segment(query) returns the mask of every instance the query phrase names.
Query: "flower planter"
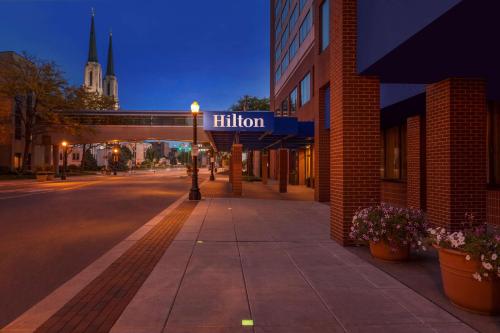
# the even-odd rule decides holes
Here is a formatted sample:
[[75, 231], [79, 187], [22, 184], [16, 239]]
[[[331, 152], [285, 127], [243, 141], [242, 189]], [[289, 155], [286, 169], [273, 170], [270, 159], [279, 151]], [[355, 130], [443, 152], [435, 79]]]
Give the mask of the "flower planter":
[[490, 315], [500, 313], [500, 279], [496, 277], [490, 278], [485, 278], [480, 282], [473, 278], [473, 274], [479, 270], [480, 262], [476, 260], [466, 260], [466, 254], [462, 252], [438, 247], [439, 256], [444, 292], [454, 305], [469, 311], [481, 314]]
[[396, 247], [398, 248], [391, 247], [388, 243], [383, 241], [377, 242], [370, 241], [369, 243], [370, 251], [373, 257], [384, 260], [389, 261], [404, 261], [409, 259], [410, 246]]

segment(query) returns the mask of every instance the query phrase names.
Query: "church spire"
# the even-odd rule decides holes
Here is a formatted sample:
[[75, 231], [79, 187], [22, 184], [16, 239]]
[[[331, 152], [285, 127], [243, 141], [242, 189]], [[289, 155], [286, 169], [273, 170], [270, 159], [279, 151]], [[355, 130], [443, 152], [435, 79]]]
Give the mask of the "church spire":
[[93, 7], [92, 9], [91, 25], [90, 38], [89, 45], [88, 62], [98, 62], [97, 52], [96, 41], [95, 26], [94, 19], [95, 13]]
[[113, 51], [112, 40], [112, 34], [110, 31], [109, 38], [108, 57], [106, 75], [109, 76], [115, 76], [114, 65]]

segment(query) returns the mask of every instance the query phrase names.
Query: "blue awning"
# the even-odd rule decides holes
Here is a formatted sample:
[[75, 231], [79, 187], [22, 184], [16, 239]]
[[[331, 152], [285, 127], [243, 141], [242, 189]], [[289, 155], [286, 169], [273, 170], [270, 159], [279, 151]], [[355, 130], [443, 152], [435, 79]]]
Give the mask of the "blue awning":
[[303, 147], [310, 145], [314, 142], [314, 122], [302, 122], [293, 117], [275, 117], [273, 112], [263, 111], [229, 112], [225, 111], [219, 112], [214, 112], [204, 111], [203, 115], [204, 119], [204, 128], [213, 146], [219, 151], [229, 151], [234, 143], [239, 143], [243, 145], [244, 149], [259, 150], [267, 149], [286, 148], [293, 149]]

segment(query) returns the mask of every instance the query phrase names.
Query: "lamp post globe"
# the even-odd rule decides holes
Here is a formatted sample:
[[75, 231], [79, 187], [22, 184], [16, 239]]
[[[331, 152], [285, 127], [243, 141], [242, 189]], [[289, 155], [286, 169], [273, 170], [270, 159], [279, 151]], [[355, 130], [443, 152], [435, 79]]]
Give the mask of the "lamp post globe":
[[62, 140], [61, 145], [63, 148], [63, 164], [61, 172], [61, 180], [66, 180], [67, 176], [66, 177], [67, 162], [68, 144], [68, 142], [67, 141], [63, 141]]
[[[201, 195], [198, 184], [198, 169], [197, 165], [198, 155], [198, 149], [193, 149], [192, 154], [192, 164], [193, 168], [192, 179], [192, 186], [189, 195], [189, 200], [201, 200]], [[199, 112], [200, 108], [198, 101], [194, 101], [191, 105], [191, 110], [193, 117], [193, 147], [197, 147], [197, 116]]]

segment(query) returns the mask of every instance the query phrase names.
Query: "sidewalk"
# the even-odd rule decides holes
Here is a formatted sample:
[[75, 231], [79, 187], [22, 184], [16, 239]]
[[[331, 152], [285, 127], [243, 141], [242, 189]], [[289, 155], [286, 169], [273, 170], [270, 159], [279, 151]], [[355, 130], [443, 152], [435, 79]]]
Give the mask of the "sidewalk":
[[[170, 241], [165, 252], [152, 259], [154, 268], [143, 270], [139, 265], [144, 259], [144, 255], [138, 255], [130, 249], [147, 245], [155, 226], [136, 234], [136, 243], [124, 254], [106, 263], [108, 268], [99, 275], [108, 274], [121, 282], [106, 293], [96, 290], [91, 292], [93, 305], [80, 298], [81, 306], [87, 308], [91, 314], [87, 319], [100, 318], [99, 322], [92, 320], [86, 325], [76, 325], [80, 330], [65, 330], [64, 326], [50, 332], [76, 331], [99, 332], [122, 332], [126, 333], [235, 332], [317, 333], [328, 332], [475, 332], [471, 328], [388, 275], [329, 239], [329, 206], [311, 201], [298, 201], [290, 194], [275, 194], [273, 199], [237, 198], [225, 197], [226, 180], [220, 176], [218, 181], [202, 186], [202, 192], [208, 197], [193, 207], [186, 207], [184, 203], [164, 214], [157, 226], [181, 229]], [[65, 294], [65, 306], [42, 315], [43, 307], [24, 315], [6, 328], [4, 332], [29, 332], [40, 326], [47, 328], [49, 322], [56, 325], [62, 321], [53, 319], [55, 313], [64, 316], [70, 314], [74, 322], [82, 322], [83, 317], [71, 312], [77, 292], [73, 291], [73, 298]], [[272, 187], [254, 183], [247, 187], [247, 196], [271, 196]], [[126, 300], [120, 299], [115, 310], [103, 313], [101, 306], [122, 294], [128, 295]], [[179, 209], [192, 209], [190, 216], [172, 223], [169, 217]], [[120, 272], [128, 272], [130, 268], [145, 279], [128, 279]], [[142, 259], [118, 269], [123, 260], [132, 257]], [[253, 326], [242, 326], [243, 320], [253, 320]], [[96, 277], [89, 285], [100, 279]]]

